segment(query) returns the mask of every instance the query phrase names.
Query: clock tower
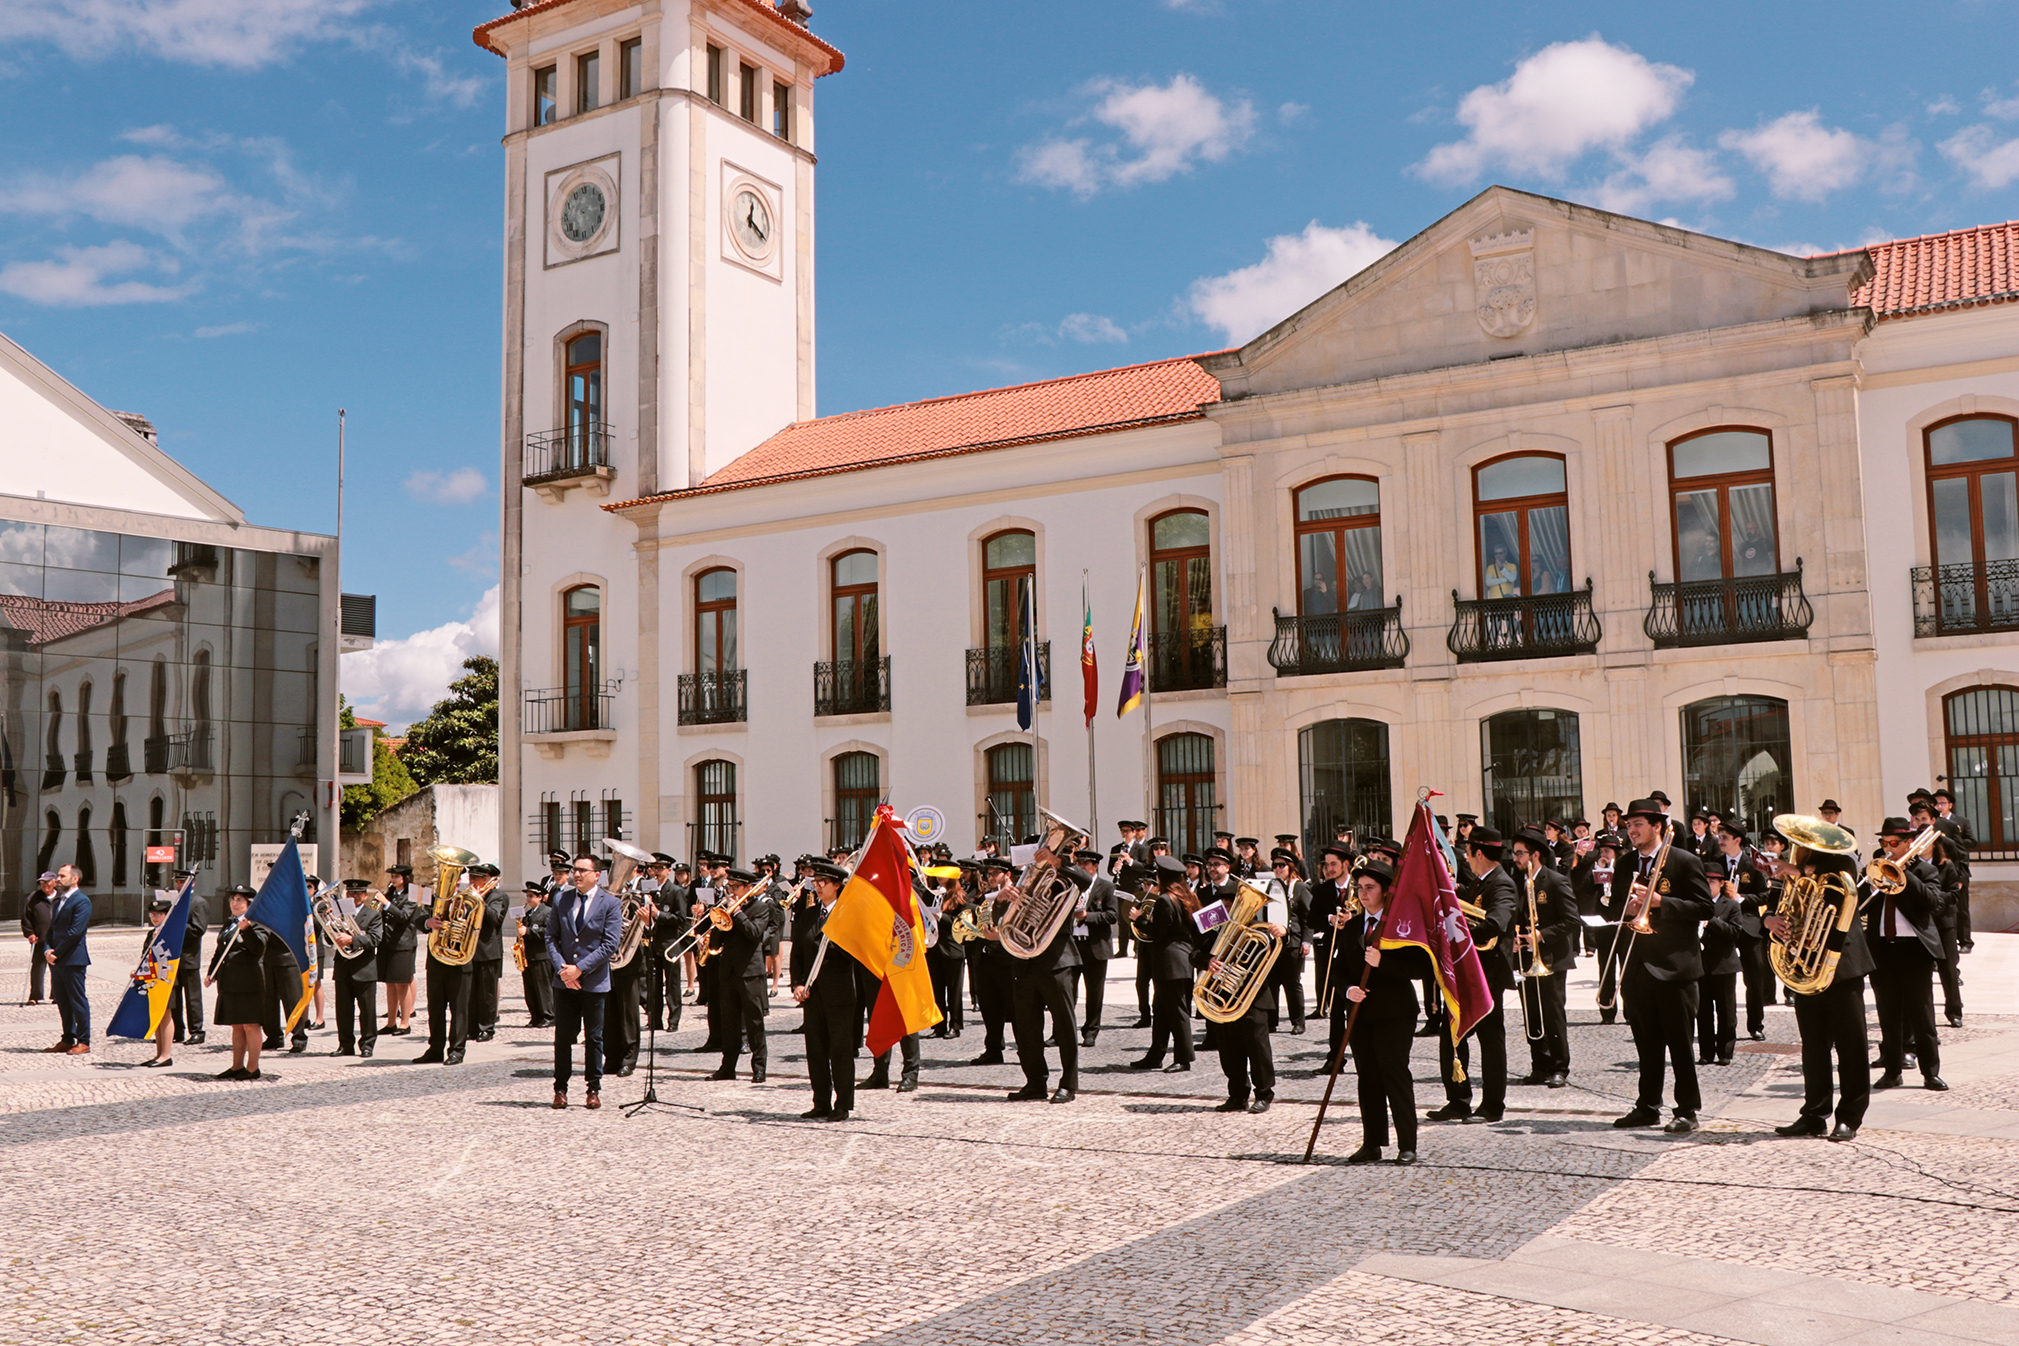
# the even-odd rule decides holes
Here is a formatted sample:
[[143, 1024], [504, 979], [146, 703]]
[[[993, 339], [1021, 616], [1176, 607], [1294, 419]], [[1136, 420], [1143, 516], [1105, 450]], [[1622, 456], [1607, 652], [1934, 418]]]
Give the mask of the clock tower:
[[[501, 564], [502, 779], [505, 800], [564, 805], [567, 846], [592, 835], [634, 836], [632, 807], [654, 808], [655, 782], [617, 780], [588, 795], [517, 778], [527, 745], [544, 761], [608, 759], [622, 686], [656, 664], [658, 593], [634, 549], [635, 530], [599, 506], [693, 486], [792, 422], [814, 416], [815, 81], [842, 68], [843, 54], [809, 31], [810, 8], [789, 0], [513, 0], [515, 11], [475, 28], [474, 41], [506, 61]], [[519, 848], [507, 845], [506, 865], [524, 864]], [[641, 710], [633, 729], [656, 739]], [[636, 835], [656, 835], [649, 812]]]

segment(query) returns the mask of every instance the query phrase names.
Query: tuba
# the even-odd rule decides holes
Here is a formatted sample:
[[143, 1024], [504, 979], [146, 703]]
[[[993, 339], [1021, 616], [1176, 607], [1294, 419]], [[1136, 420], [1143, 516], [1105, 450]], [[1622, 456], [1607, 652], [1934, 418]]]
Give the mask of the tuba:
[[1087, 832], [1040, 807], [1038, 811], [1046, 829], [1039, 847], [1055, 856], [1051, 863], [1034, 860], [1022, 874], [1009, 905], [996, 924], [1002, 948], [1014, 956], [1029, 959], [1044, 951], [1078, 907], [1080, 890], [1060, 873], [1063, 866], [1071, 862], [1071, 852]]
[[621, 896], [623, 922], [619, 945], [609, 964], [612, 970], [626, 968], [636, 955], [647, 932], [645, 913], [648, 900], [637, 888], [635, 881], [639, 868], [652, 862], [651, 853], [613, 837], [605, 837], [603, 845], [612, 858], [608, 888]]
[[427, 945], [429, 957], [448, 966], [464, 966], [473, 960], [481, 937], [484, 914], [484, 893], [475, 889], [459, 890], [458, 884], [466, 870], [481, 861], [473, 851], [447, 846], [435, 846], [427, 852], [437, 863], [436, 893], [431, 914], [443, 923], [440, 928], [428, 932]]
[[[317, 925], [338, 955], [345, 958], [358, 958], [370, 950], [360, 946], [366, 937], [354, 914], [376, 907], [383, 908], [387, 902], [382, 892], [370, 892], [356, 902], [351, 911], [345, 911], [337, 898], [343, 885], [332, 883], [312, 900], [312, 914]], [[352, 947], [347, 949], [336, 940], [337, 934], [346, 934], [352, 937]]]
[[[1834, 931], [1840, 941], [1856, 917], [1858, 897], [1848, 877], [1840, 872], [1821, 875], [1799, 875], [1786, 880], [1777, 913], [1788, 923], [1787, 935], [1771, 943], [1770, 960], [1776, 976], [1797, 994], [1816, 994], [1830, 987], [1841, 953], [1828, 945]], [[1791, 842], [1790, 861], [1799, 865], [1801, 851], [1850, 856], [1858, 851], [1855, 838], [1844, 829], [1815, 818], [1799, 815], [1778, 815], [1772, 826]]]
[[1222, 966], [1201, 976], [1194, 989], [1194, 1005], [1201, 1016], [1214, 1023], [1230, 1023], [1247, 1013], [1282, 952], [1282, 942], [1257, 927], [1269, 901], [1267, 893], [1247, 880], [1239, 880], [1233, 907], [1227, 922], [1218, 930], [1212, 953]]

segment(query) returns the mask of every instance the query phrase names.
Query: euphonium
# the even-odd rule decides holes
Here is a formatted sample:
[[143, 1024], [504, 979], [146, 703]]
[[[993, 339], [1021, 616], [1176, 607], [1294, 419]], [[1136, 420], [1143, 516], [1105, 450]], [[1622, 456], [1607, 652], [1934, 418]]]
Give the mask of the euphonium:
[[1014, 956], [1029, 959], [1044, 951], [1078, 907], [1080, 890], [1061, 875], [1061, 869], [1072, 862], [1072, 852], [1087, 832], [1041, 808], [1039, 813], [1046, 830], [1040, 848], [1053, 854], [1053, 862], [1033, 861], [1025, 870], [1015, 888], [1009, 908], [997, 922], [1001, 947]]
[[1941, 833], [1931, 824], [1916, 836], [1906, 851], [1897, 859], [1882, 856], [1871, 861], [1866, 868], [1866, 877], [1875, 892], [1886, 895], [1896, 895], [1904, 890], [1908, 866], [1926, 854], [1932, 847]]
[[1215, 1023], [1230, 1023], [1246, 1014], [1282, 952], [1282, 942], [1259, 928], [1259, 917], [1265, 912], [1269, 899], [1266, 892], [1245, 880], [1239, 880], [1232, 912], [1216, 936], [1212, 954], [1221, 966], [1203, 975], [1195, 985], [1194, 1004], [1201, 1016]]
[[[1787, 935], [1771, 942], [1770, 961], [1777, 977], [1797, 994], [1817, 994], [1832, 984], [1841, 953], [1828, 945], [1833, 932], [1847, 932], [1856, 915], [1858, 903], [1855, 887], [1844, 873], [1793, 876], [1786, 881], [1777, 912], [1787, 924]], [[1774, 829], [1790, 840], [1789, 862], [1799, 865], [1803, 851], [1841, 855], [1856, 854], [1856, 839], [1846, 830], [1818, 819], [1795, 815], [1779, 815], [1773, 821]]]
[[652, 854], [613, 837], [605, 837], [603, 845], [613, 858], [607, 888], [621, 896], [623, 922], [619, 945], [609, 964], [612, 969], [623, 969], [634, 959], [647, 932], [645, 913], [648, 900], [636, 890], [633, 880], [642, 866], [652, 863]]
[[[343, 909], [336, 897], [342, 885], [332, 883], [312, 900], [312, 916], [339, 956], [347, 958], [359, 957], [369, 950], [361, 946], [365, 935], [354, 914]], [[381, 892], [372, 892], [359, 899], [354, 908], [356, 914], [372, 907], [384, 907], [386, 900]], [[352, 944], [348, 949], [336, 940], [339, 933], [351, 936]]]
[[995, 918], [998, 897], [995, 892], [988, 892], [969, 899], [955, 917], [952, 933], [956, 943], [965, 943], [988, 938], [997, 933], [998, 928]]
[[468, 868], [481, 862], [478, 854], [461, 848], [439, 846], [430, 848], [429, 854], [437, 863], [436, 894], [431, 914], [443, 924], [428, 933], [427, 946], [430, 957], [448, 966], [461, 966], [473, 961], [481, 935], [484, 912], [484, 896], [490, 888], [459, 891], [459, 881]]

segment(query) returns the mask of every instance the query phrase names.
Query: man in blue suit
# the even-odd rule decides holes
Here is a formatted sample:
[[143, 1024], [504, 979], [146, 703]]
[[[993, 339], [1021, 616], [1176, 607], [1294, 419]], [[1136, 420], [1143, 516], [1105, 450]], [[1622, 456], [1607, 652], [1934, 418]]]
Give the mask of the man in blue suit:
[[82, 1055], [91, 1051], [90, 1013], [86, 991], [87, 969], [90, 963], [87, 941], [92, 909], [91, 901], [79, 888], [81, 873], [74, 865], [64, 865], [57, 872], [57, 883], [43, 955], [53, 970], [53, 991], [61, 1020], [61, 1037], [57, 1043], [46, 1051]]
[[584, 1038], [584, 1073], [587, 1108], [599, 1109], [603, 1062], [604, 1011], [611, 984], [610, 961], [619, 946], [623, 917], [618, 899], [599, 884], [600, 868], [597, 858], [583, 853], [572, 861], [569, 886], [557, 890], [546, 932], [555, 971], [555, 1089], [552, 1108], [566, 1109], [574, 1041], [579, 1030]]

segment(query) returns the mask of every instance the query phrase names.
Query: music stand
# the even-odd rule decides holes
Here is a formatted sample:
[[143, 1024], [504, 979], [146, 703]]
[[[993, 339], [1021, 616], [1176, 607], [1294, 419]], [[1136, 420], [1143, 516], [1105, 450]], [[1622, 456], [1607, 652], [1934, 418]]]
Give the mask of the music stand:
[[[619, 1110], [629, 1119], [650, 1108], [682, 1109], [705, 1115], [707, 1110], [699, 1105], [658, 1098], [656, 1091], [656, 1025], [652, 1023], [653, 1015], [647, 1014], [647, 1081], [644, 1095], [637, 1101], [620, 1105]], [[662, 952], [655, 947], [649, 951], [649, 956], [660, 957]], [[648, 951], [641, 948], [638, 956], [648, 956]]]

